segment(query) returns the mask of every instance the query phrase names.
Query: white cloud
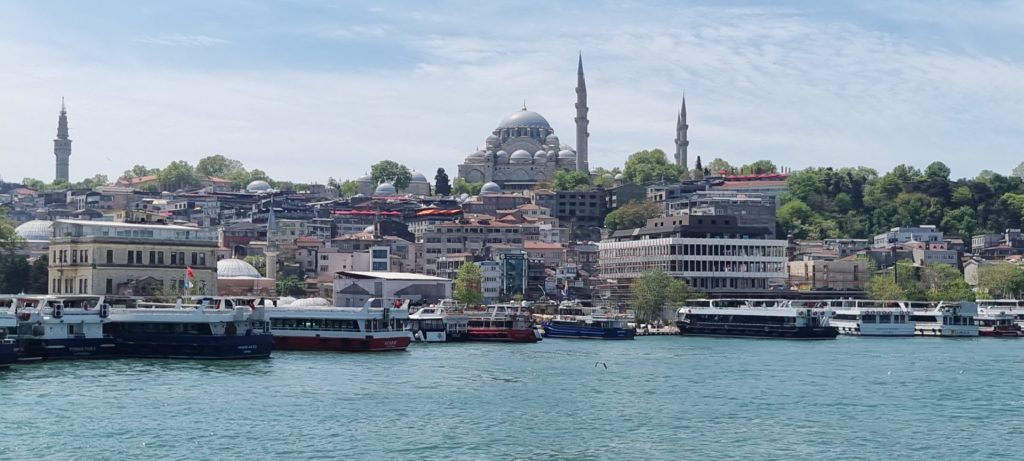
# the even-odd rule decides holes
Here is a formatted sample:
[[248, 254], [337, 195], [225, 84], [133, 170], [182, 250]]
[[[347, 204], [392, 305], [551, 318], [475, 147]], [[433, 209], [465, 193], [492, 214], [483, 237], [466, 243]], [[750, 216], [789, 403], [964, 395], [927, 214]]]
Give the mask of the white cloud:
[[[53, 170], [52, 143], [60, 95], [68, 96], [74, 151], [71, 170], [77, 178], [99, 171], [113, 176], [137, 163], [159, 166], [178, 158], [194, 161], [207, 154], [221, 153], [282, 178], [307, 181], [357, 177], [378, 159], [393, 158], [426, 173], [442, 166], [450, 171], [480, 144], [502, 117], [517, 109], [523, 101], [548, 118], [564, 143], [575, 144], [573, 127], [576, 51], [583, 48], [590, 102], [592, 166], [619, 166], [629, 152], [655, 147], [671, 150], [679, 99], [686, 91], [690, 120], [691, 157], [724, 157], [737, 164], [763, 158], [797, 168], [813, 165], [865, 165], [884, 170], [904, 161], [923, 166], [934, 160], [946, 161], [957, 175], [973, 175], [984, 168], [1008, 171], [1019, 155], [1023, 136], [1019, 109], [1024, 101], [1024, 65], [1006, 57], [970, 54], [921, 45], [892, 34], [849, 23], [810, 18], [789, 10], [722, 10], [697, 8], [675, 13], [640, 7], [602, 13], [586, 12], [574, 22], [559, 14], [502, 28], [486, 27], [485, 20], [431, 14], [429, 32], [392, 22], [344, 28], [306, 29], [335, 44], [351, 37], [371, 37], [412, 50], [420, 58], [413, 66], [376, 71], [261, 71], [193, 70], [88, 64], [54, 51], [0, 43], [0, 56], [10, 56], [13, 72], [0, 73], [0, 86], [19, 89], [5, 94], [0, 123], [0, 155], [4, 178], [49, 177]], [[478, 25], [477, 29], [458, 28], [459, 21]], [[381, 11], [382, 20], [395, 21], [388, 11]]]

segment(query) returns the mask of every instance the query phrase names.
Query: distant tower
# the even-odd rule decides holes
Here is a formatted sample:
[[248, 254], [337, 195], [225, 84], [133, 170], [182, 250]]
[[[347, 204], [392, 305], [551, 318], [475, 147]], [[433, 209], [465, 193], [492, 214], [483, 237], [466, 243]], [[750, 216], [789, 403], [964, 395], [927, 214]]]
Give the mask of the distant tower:
[[54, 141], [54, 154], [56, 158], [56, 180], [69, 181], [69, 158], [71, 154], [71, 141], [69, 138], [67, 115], [63, 97], [62, 98], [62, 105], [59, 117], [57, 135]]
[[688, 170], [687, 150], [689, 143], [687, 136], [687, 132], [688, 128], [686, 111], [685, 96], [683, 96], [681, 109], [678, 115], [675, 141], [676, 147], [675, 158], [676, 164]]
[[575, 118], [576, 128], [576, 146], [577, 156], [576, 160], [577, 170], [586, 174], [589, 176], [590, 173], [588, 161], [588, 137], [589, 139], [588, 127], [589, 121], [587, 117], [588, 110], [587, 103], [587, 98], [582, 59], [582, 54], [580, 53], [578, 65], [578, 80], [576, 89], [577, 101], [575, 106], [577, 114]]

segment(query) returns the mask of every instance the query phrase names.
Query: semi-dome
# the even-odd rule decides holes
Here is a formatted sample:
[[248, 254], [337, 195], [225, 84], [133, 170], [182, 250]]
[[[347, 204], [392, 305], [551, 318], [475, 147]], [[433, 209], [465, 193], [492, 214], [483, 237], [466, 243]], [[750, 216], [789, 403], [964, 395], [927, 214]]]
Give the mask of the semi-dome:
[[496, 153], [496, 162], [499, 163], [508, 163], [509, 161], [509, 155], [506, 151], [500, 150]]
[[614, 180], [619, 181], [623, 180], [624, 179], [624, 175], [621, 173], [619, 173], [614, 176]]
[[426, 176], [421, 173], [414, 171], [411, 175], [411, 182], [427, 182]]
[[390, 183], [384, 182], [377, 186], [375, 190], [373, 195], [378, 196], [387, 196], [396, 195], [397, 191], [395, 187]]
[[545, 139], [546, 143], [551, 146], [555, 146], [559, 145], [559, 141], [558, 137], [554, 134], [553, 133], [548, 135]]
[[249, 183], [246, 187], [246, 191], [251, 193], [266, 192], [272, 189], [271, 185], [267, 182], [262, 180], [256, 180]]
[[558, 158], [561, 159], [574, 159], [576, 158], [576, 154], [570, 150], [566, 149], [561, 151], [558, 154]]
[[526, 110], [525, 107], [523, 109], [510, 115], [500, 122], [498, 129], [509, 128], [519, 128], [523, 127], [532, 128], [545, 128], [550, 130], [551, 126], [545, 118], [536, 112]]
[[509, 161], [510, 163], [515, 164], [532, 163], [533, 157], [528, 151], [521, 149], [516, 151], [510, 156]]
[[357, 179], [356, 178], [356, 182], [363, 183], [370, 183], [372, 182], [372, 178], [370, 175], [366, 174], [365, 175]]
[[478, 151], [466, 157], [466, 162], [471, 164], [476, 163], [484, 163], [485, 159], [485, 153], [481, 151]]
[[256, 268], [247, 262], [243, 260], [232, 258], [228, 258], [217, 261], [217, 278], [261, 278], [262, 276]]
[[483, 195], [500, 194], [502, 191], [501, 187], [495, 182], [487, 182], [481, 187], [480, 194]]
[[51, 231], [53, 222], [46, 220], [32, 220], [19, 225], [15, 230], [16, 235], [27, 241], [49, 241], [51, 236]]

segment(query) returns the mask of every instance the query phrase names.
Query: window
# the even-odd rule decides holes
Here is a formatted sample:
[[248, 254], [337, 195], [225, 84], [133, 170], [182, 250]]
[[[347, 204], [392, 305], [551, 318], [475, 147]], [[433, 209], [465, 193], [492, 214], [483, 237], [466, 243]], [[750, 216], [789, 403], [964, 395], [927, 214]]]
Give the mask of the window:
[[181, 265], [185, 265], [186, 263], [185, 257], [185, 253], [183, 252], [178, 252], [178, 256], [179, 264]]
[[133, 264], [134, 260], [134, 254], [135, 254], [134, 250], [128, 250], [127, 255], [127, 264]]
[[136, 251], [135, 254], [135, 263], [139, 265], [143, 264], [142, 263], [142, 251]]
[[149, 251], [149, 255], [148, 262], [149, 260], [149, 265], [155, 265], [156, 263], [156, 252], [154, 251]]
[[109, 278], [106, 279], [106, 283], [105, 290], [106, 294], [113, 294], [113, 280]]
[[198, 264], [198, 254], [195, 252], [191, 252], [191, 266], [192, 264], [194, 266]]
[[157, 264], [159, 265], [163, 265], [164, 263], [164, 253], [161, 251], [157, 253]]
[[178, 264], [177, 252], [171, 252], [170, 255], [170, 264], [173, 266]]
[[109, 264], [113, 264], [114, 261], [113, 250], [106, 250], [106, 263]]
[[205, 266], [206, 264], [206, 253], [199, 253], [199, 265], [201, 266]]

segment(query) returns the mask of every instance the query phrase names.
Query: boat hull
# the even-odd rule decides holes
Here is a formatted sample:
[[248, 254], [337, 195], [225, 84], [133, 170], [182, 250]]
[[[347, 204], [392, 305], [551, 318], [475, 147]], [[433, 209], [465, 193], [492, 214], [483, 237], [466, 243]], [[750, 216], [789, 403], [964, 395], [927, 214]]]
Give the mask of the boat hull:
[[1009, 338], [1014, 337], [1020, 337], [1024, 334], [1021, 330], [1015, 329], [979, 329], [978, 336], [993, 337], [1005, 337]]
[[287, 336], [275, 335], [273, 340], [275, 349], [285, 350], [316, 351], [366, 352], [405, 351], [411, 342], [411, 338], [407, 336], [383, 337], [375, 337], [369, 336], [361, 338], [355, 337], [348, 338], [344, 337], [327, 337]]
[[636, 329], [622, 328], [593, 328], [551, 324], [547, 323], [542, 325], [545, 337], [552, 338], [581, 339], [631, 340], [635, 338]]
[[19, 360], [26, 361], [103, 358], [109, 358], [115, 356], [115, 340], [109, 337], [99, 338], [72, 338], [52, 339], [30, 338], [17, 339], [17, 345]]
[[857, 322], [830, 322], [830, 325], [836, 327], [841, 335], [847, 335], [866, 336], [889, 337], [894, 337], [915, 336], [914, 323], [892, 324], [861, 324]]
[[191, 359], [256, 359], [269, 357], [273, 348], [273, 339], [271, 335], [264, 334], [260, 335], [236, 336], [162, 335], [128, 335], [114, 337], [116, 357]]
[[469, 328], [468, 340], [473, 341], [512, 342], [519, 342], [532, 343], [540, 341], [533, 328]]
[[0, 342], [0, 369], [8, 368], [9, 366], [17, 361], [18, 357], [15, 344], [13, 341]]
[[976, 326], [958, 326], [936, 325], [926, 325], [918, 324], [915, 328], [915, 335], [920, 336], [962, 337], [978, 337], [980, 332]]
[[709, 324], [692, 324], [680, 321], [676, 323], [682, 336], [744, 337], [749, 338], [801, 339], [834, 339], [839, 334], [836, 327], [803, 327], [783, 328], [773, 327], [725, 328], [720, 325]]

